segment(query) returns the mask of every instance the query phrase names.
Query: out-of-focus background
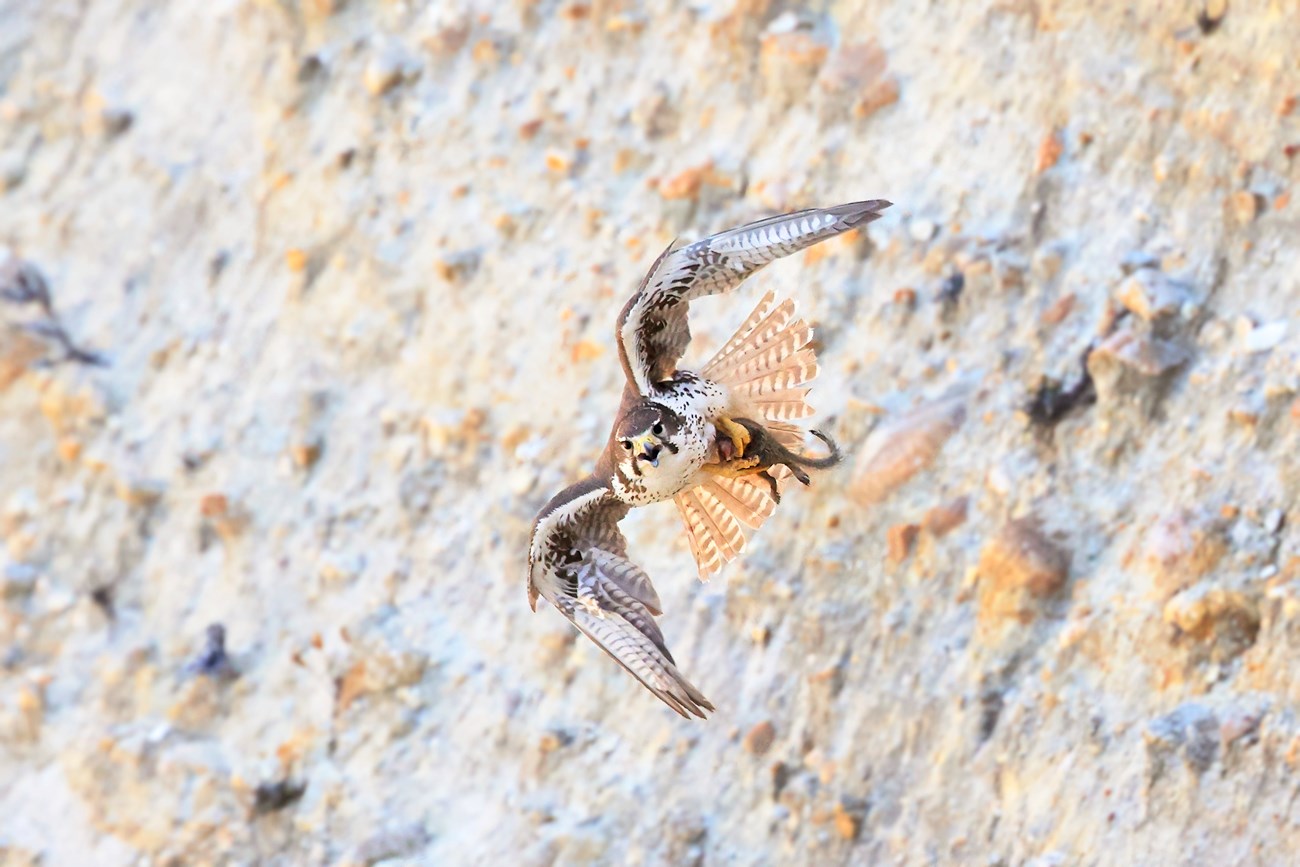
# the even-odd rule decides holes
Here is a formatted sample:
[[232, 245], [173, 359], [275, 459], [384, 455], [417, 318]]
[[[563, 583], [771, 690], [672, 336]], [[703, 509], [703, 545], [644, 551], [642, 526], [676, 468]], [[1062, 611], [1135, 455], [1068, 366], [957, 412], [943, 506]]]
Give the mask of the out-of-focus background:
[[[1300, 849], [1300, 393], [1300, 5], [1291, 0], [1240, 3], [1001, 0], [997, 2], [475, 2], [0, 2], [0, 464], [0, 861], [7, 865], [488, 863], [1145, 865], [1290, 863]], [[695, 305], [696, 360], [729, 334], [766, 289], [794, 296], [818, 327], [824, 366], [815, 401], [851, 461], [788, 497], [742, 559], [702, 587], [670, 505], [641, 510], [626, 522], [631, 547], [664, 596], [663, 629], [684, 671], [719, 707], [707, 724], [678, 719], [550, 610], [527, 611], [525, 540], [539, 504], [586, 471], [603, 442], [621, 383], [611, 328], [617, 311], [661, 247], [785, 209], [874, 197], [897, 203], [882, 222], [771, 267], [736, 294]]]

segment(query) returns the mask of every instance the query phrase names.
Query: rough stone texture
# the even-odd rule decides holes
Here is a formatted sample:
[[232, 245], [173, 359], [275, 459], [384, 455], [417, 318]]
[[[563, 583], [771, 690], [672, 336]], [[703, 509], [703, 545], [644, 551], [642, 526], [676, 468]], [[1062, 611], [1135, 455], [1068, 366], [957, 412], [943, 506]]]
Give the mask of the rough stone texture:
[[[587, 3], [149, 2], [0, 0], [0, 243], [42, 269], [67, 339], [107, 365], [66, 361], [51, 319], [29, 303], [0, 303], [0, 861], [19, 864], [253, 863], [1006, 864], [1283, 864], [1300, 851], [1300, 511], [1300, 225], [1294, 188], [1300, 178], [1300, 9], [1293, 0], [1229, 4], [1220, 22], [1194, 2], [885, 2]], [[670, 506], [628, 520], [630, 548], [659, 583], [667, 637], [685, 671], [720, 708], [707, 724], [678, 720], [551, 611], [527, 611], [523, 549], [534, 510], [595, 457], [620, 388], [611, 322], [650, 260], [674, 236], [692, 237], [776, 210], [880, 195], [897, 202], [886, 221], [771, 268], [736, 298], [698, 304], [696, 360], [727, 335], [766, 288], [797, 295], [823, 346], [818, 423], [859, 454], [873, 427], [967, 387], [967, 414], [934, 463], [870, 507], [850, 500], [847, 466], [791, 493], [742, 561], [701, 587]], [[1069, 579], [1030, 622], [1004, 618], [995, 636], [978, 623], [978, 555], [1001, 526], [1033, 514], [1070, 558]], [[1099, 395], [1042, 425], [1022, 413], [1035, 382], [1076, 379], [1087, 346], [1110, 341], [1091, 355]], [[916, 537], [914, 554], [889, 570], [886, 531], [962, 500], [965, 519]], [[1152, 546], [1151, 528], [1179, 513], [1216, 518], [1222, 552], [1201, 556], [1195, 524]], [[236, 678], [201, 674], [207, 626], [220, 622]], [[766, 719], [776, 736], [762, 757], [745, 752], [744, 733]]]

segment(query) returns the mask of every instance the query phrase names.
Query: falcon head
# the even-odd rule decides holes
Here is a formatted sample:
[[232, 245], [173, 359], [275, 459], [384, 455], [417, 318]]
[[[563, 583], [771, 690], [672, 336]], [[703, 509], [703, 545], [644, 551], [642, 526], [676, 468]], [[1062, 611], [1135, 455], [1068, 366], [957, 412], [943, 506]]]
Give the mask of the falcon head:
[[663, 453], [676, 454], [679, 450], [678, 438], [682, 427], [682, 420], [677, 414], [662, 405], [651, 402], [643, 402], [634, 406], [620, 418], [614, 432], [617, 459], [620, 464], [628, 465], [633, 475], [639, 476], [651, 468], [658, 468]]

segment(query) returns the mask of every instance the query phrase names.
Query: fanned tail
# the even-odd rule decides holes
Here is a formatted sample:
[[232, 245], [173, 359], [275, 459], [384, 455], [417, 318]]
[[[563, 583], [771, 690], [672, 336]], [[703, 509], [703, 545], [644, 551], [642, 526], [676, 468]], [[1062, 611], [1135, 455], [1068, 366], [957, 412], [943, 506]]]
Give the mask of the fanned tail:
[[701, 579], [705, 580], [742, 552], [747, 544], [746, 529], [755, 530], [774, 513], [776, 504], [767, 482], [756, 477], [725, 478], [717, 477], [677, 495], [674, 500], [686, 526], [688, 539]]
[[804, 320], [795, 318], [795, 304], [790, 298], [773, 307], [774, 293], [768, 292], [726, 345], [702, 368], [703, 376], [727, 386], [733, 395], [751, 407], [758, 417], [767, 422], [785, 422], [810, 416], [815, 412], [806, 400], [809, 389], [800, 387], [815, 378], [819, 369], [811, 344], [814, 329]]
[[[795, 452], [802, 450], [805, 430], [790, 421], [810, 417], [815, 412], [806, 400], [809, 389], [803, 386], [815, 379], [819, 367], [812, 347], [813, 329], [806, 321], [796, 318], [793, 299], [774, 304], [774, 293], [768, 292], [728, 341], [701, 370], [703, 376], [726, 386], [737, 401], [745, 406], [745, 414], [762, 421], [775, 440]], [[776, 503], [767, 480], [754, 476], [735, 478], [715, 477], [676, 496], [675, 501], [686, 525], [688, 539], [702, 581], [740, 554], [747, 542], [748, 532], [758, 529], [775, 511]], [[792, 476], [788, 468], [775, 465], [768, 472], [782, 484]]]

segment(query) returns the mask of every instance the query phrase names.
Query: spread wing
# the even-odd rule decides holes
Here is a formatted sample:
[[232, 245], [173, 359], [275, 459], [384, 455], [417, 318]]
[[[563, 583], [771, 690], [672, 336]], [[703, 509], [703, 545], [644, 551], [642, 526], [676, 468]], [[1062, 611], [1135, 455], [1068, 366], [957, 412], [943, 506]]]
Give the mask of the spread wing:
[[690, 339], [687, 312], [691, 300], [726, 292], [769, 263], [874, 220], [892, 203], [882, 200], [870, 200], [821, 209], [810, 209], [771, 217], [725, 231], [675, 250], [671, 246], [661, 254], [620, 314], [617, 329], [621, 360], [629, 383], [642, 395], [649, 395], [654, 384], [670, 378]]
[[544, 597], [586, 635], [671, 708], [683, 716], [705, 717], [704, 711], [714, 709], [707, 699], [679, 673], [654, 617], [660, 613], [660, 601], [647, 573], [627, 558], [626, 540], [617, 525], [630, 508], [614, 496], [606, 483], [593, 476], [562, 491], [543, 508], [534, 525], [530, 546], [528, 588], [530, 605], [535, 609], [538, 594]]

